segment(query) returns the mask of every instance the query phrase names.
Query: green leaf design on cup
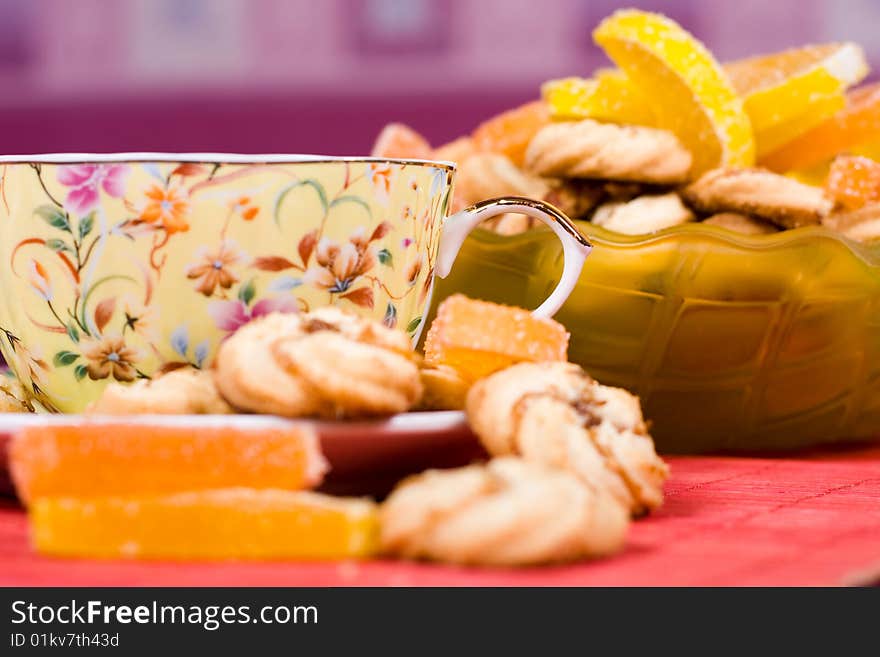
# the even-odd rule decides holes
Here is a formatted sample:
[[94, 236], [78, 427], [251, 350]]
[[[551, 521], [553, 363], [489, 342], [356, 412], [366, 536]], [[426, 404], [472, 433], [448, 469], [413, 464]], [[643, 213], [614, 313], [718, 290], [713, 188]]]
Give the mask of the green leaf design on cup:
[[250, 304], [256, 294], [256, 291], [253, 278], [239, 288], [238, 293], [238, 297], [246, 306]]
[[336, 198], [329, 204], [330, 208], [346, 203], [354, 203], [359, 205], [364, 208], [364, 209], [372, 220], [372, 212], [368, 203], [358, 196], [352, 195], [344, 195]]
[[64, 366], [68, 366], [75, 362], [79, 358], [79, 354], [65, 350], [61, 350], [55, 354], [53, 361], [54, 365], [59, 367]]
[[397, 323], [397, 309], [394, 304], [389, 302], [386, 307], [386, 311], [383, 319], [383, 323], [390, 328], [394, 328]]
[[87, 235], [91, 232], [94, 225], [94, 214], [93, 212], [81, 218], [78, 228], [78, 232], [80, 240], [84, 239]]
[[67, 333], [71, 340], [75, 343], [79, 343], [80, 337], [79, 332], [74, 324], [71, 322], [66, 325], [66, 329]]
[[280, 211], [282, 203], [289, 193], [295, 189], [302, 186], [308, 186], [312, 188], [318, 196], [324, 212], [326, 214], [329, 208], [326, 191], [321, 183], [314, 179], [305, 179], [293, 183], [282, 190], [278, 195], [275, 201], [273, 214], [276, 224], [280, 225]]
[[377, 258], [380, 263], [389, 267], [393, 267], [393, 257], [390, 251], [386, 248], [381, 248], [377, 253]]
[[47, 239], [45, 243], [48, 248], [54, 251], [59, 252], [66, 251], [70, 252], [72, 250], [63, 239], [55, 238], [50, 238], [52, 239]]
[[65, 213], [59, 208], [53, 205], [42, 205], [35, 209], [35, 214], [41, 217], [51, 226], [65, 231], [70, 233], [70, 226], [69, 221]]
[[77, 380], [81, 380], [85, 378], [87, 374], [87, 367], [83, 364], [78, 364], [74, 369], [74, 375]]

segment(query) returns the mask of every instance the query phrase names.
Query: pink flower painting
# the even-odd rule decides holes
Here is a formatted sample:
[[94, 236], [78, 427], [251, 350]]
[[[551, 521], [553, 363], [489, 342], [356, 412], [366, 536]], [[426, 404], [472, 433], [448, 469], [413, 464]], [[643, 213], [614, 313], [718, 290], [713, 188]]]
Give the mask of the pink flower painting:
[[232, 333], [255, 318], [269, 314], [273, 312], [291, 313], [299, 311], [299, 303], [294, 297], [266, 298], [258, 301], [250, 308], [242, 300], [214, 301], [209, 304], [207, 310], [212, 317], [217, 327], [224, 331]]
[[78, 214], [85, 214], [97, 207], [99, 201], [101, 189], [111, 197], [120, 198], [124, 195], [126, 178], [129, 172], [128, 164], [77, 164], [59, 167], [57, 176], [59, 182], [63, 185], [71, 188], [65, 200], [65, 209]]

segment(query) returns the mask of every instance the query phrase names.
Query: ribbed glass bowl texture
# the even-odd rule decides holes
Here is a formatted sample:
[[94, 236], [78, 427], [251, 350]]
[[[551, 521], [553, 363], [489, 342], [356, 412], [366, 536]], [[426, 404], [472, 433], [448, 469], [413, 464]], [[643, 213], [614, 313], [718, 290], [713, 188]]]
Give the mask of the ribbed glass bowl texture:
[[[712, 450], [780, 450], [817, 444], [880, 438], [880, 247], [859, 245], [822, 228], [807, 228], [750, 237], [703, 224], [678, 226], [649, 236], [623, 236], [586, 223], [578, 225], [596, 244], [574, 292], [556, 317], [571, 330], [570, 358], [603, 383], [624, 387], [639, 395], [659, 449], [666, 452], [702, 452]], [[561, 271], [562, 255], [558, 241], [549, 231], [537, 230], [508, 238], [477, 230], [466, 243], [449, 278], [438, 282], [435, 304], [453, 292], [532, 308], [550, 293]]]

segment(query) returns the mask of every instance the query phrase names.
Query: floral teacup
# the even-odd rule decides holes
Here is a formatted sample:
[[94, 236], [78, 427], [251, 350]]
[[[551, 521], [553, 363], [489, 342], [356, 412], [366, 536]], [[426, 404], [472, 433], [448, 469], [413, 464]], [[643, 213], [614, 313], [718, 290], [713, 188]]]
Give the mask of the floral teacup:
[[242, 324], [273, 311], [297, 312], [332, 303], [374, 317], [419, 339], [435, 276], [446, 276], [467, 233], [486, 217], [509, 211], [523, 212], [546, 222], [564, 242], [565, 266], [559, 286], [536, 312], [547, 315], [556, 311], [573, 287], [590, 246], [567, 219], [551, 206], [521, 198], [489, 201], [446, 218], [455, 166], [441, 162], [295, 156], [126, 154], [0, 157], [0, 285], [0, 350], [24, 384], [47, 410], [80, 411], [112, 380], [127, 382], [184, 364], [208, 366], [219, 343]]

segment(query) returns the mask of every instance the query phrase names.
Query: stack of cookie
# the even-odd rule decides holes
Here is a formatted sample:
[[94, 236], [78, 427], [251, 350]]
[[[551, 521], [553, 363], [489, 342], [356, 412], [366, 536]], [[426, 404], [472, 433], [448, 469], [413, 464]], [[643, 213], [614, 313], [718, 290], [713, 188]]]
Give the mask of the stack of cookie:
[[[235, 412], [345, 420], [389, 415], [417, 408], [466, 408], [467, 419], [490, 457], [488, 462], [454, 470], [430, 471], [404, 481], [380, 507], [377, 545], [387, 555], [484, 565], [528, 565], [608, 555], [622, 548], [631, 516], [641, 515], [661, 505], [666, 466], [655, 452], [637, 398], [625, 391], [600, 385], [577, 366], [566, 362], [568, 332], [553, 320], [533, 318], [527, 311], [455, 296], [442, 304], [430, 333], [425, 361], [413, 351], [406, 334], [331, 306], [303, 314], [273, 314], [251, 321], [222, 344], [211, 371], [181, 369], [132, 385], [111, 384], [89, 411], [95, 414], [225, 414]], [[166, 554], [143, 534], [137, 538], [143, 554]], [[472, 322], [500, 327], [485, 337], [473, 336]], [[308, 500], [293, 500], [323, 508], [333, 500], [310, 493]], [[353, 556], [366, 556], [370, 551], [366, 537]], [[183, 534], [183, 545], [194, 554], [204, 554]], [[124, 531], [132, 533], [140, 526], [134, 517]], [[354, 509], [364, 502], [339, 500]], [[181, 517], [180, 500], [175, 500], [174, 512]]]
[[[460, 209], [481, 200], [506, 195], [524, 196], [544, 200], [558, 207], [571, 218], [588, 221], [609, 230], [628, 235], [648, 234], [683, 223], [700, 221], [743, 234], [764, 234], [802, 226], [825, 224], [836, 228], [840, 222], [834, 205], [822, 189], [764, 169], [725, 167], [711, 170], [691, 181], [692, 155], [672, 132], [646, 126], [624, 125], [587, 120], [557, 121], [534, 127], [519, 164], [506, 153], [479, 150], [474, 139], [465, 137], [432, 151], [418, 150], [419, 156], [453, 160], [458, 164], [454, 209]], [[412, 157], [406, 146], [423, 139], [402, 124], [392, 124], [385, 128], [373, 154], [391, 157]], [[522, 215], [507, 215], [486, 225], [502, 234], [514, 234], [534, 227], [534, 221]]]
[[380, 512], [382, 543], [387, 552], [405, 557], [434, 559], [453, 563], [504, 566], [546, 563], [609, 555], [622, 549], [630, 519], [662, 504], [662, 486], [669, 470], [656, 453], [643, 420], [638, 399], [623, 390], [599, 385], [574, 364], [561, 362], [519, 363], [475, 383], [467, 395], [467, 418], [491, 458], [487, 463], [450, 470], [433, 470], [403, 481], [385, 502]]
[[[813, 44], [721, 63], [698, 37], [663, 14], [623, 8], [604, 18], [592, 33], [593, 40], [614, 65], [583, 76], [547, 80], [541, 87], [541, 99], [498, 114], [479, 124], [471, 134], [432, 151], [427, 141], [402, 126], [390, 126], [375, 145], [377, 156], [448, 159], [459, 163], [458, 207], [499, 195], [521, 195], [550, 200], [574, 218], [589, 221], [619, 233], [646, 234], [695, 220], [736, 232], [757, 235], [818, 224], [863, 243], [880, 239], [880, 82], [862, 84], [871, 70], [863, 48], [853, 41]], [[496, 222], [494, 229], [509, 233], [530, 227], [523, 217]]]

